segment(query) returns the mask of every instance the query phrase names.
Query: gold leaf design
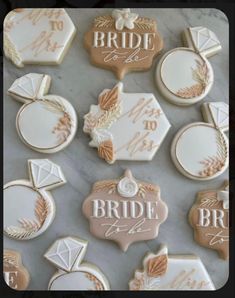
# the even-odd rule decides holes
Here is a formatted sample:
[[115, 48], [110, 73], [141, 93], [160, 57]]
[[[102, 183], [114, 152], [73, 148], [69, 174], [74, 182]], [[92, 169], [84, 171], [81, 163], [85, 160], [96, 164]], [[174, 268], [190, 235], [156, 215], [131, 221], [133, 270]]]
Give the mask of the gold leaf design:
[[3, 264], [5, 268], [14, 267], [18, 267], [18, 261], [16, 257], [17, 256], [13, 256], [9, 254], [4, 253], [3, 260]]
[[[94, 290], [98, 291], [104, 290], [103, 284], [93, 275], [89, 273], [87, 273], [85, 274], [88, 279], [93, 282], [94, 286], [95, 289]], [[93, 289], [90, 289], [92, 290], [93, 290]]]
[[201, 95], [205, 90], [205, 89], [209, 82], [209, 70], [205, 61], [200, 62], [202, 61], [195, 59], [197, 65], [195, 69], [192, 69], [192, 74], [193, 78], [197, 83], [189, 87], [182, 88], [177, 91], [176, 94], [177, 95], [182, 98], [187, 99], [197, 97]]
[[20, 55], [16, 49], [14, 45], [11, 41], [7, 34], [8, 33], [4, 33], [4, 50], [5, 56], [11, 60], [12, 60], [13, 63], [19, 67], [23, 67], [22, 60]]
[[205, 192], [207, 193], [203, 193], [202, 198], [200, 200], [200, 207], [207, 208], [216, 207], [220, 207], [218, 206], [222, 203], [221, 202], [217, 200], [217, 194], [214, 192]]
[[96, 129], [97, 128], [109, 128], [111, 124], [119, 118], [121, 114], [121, 107], [120, 103], [116, 103], [111, 109], [107, 111], [106, 109], [104, 112], [99, 118], [97, 121]]
[[102, 110], [106, 110], [106, 111], [110, 110], [113, 106], [117, 104], [119, 99], [119, 91], [118, 86], [116, 86], [112, 89], [102, 93], [99, 97], [99, 105]]
[[217, 130], [217, 134], [216, 136], [217, 140], [217, 145], [218, 147], [216, 156], [209, 157], [200, 162], [204, 167], [202, 171], [199, 172], [199, 175], [203, 177], [209, 177], [213, 175], [222, 170], [222, 169], [225, 165], [228, 154], [227, 146], [226, 142], [222, 133], [218, 128]]
[[100, 16], [94, 19], [94, 26], [98, 28], [108, 28], [113, 26], [114, 24], [114, 18], [113, 20], [112, 16], [108, 15], [106, 16]]
[[167, 255], [162, 255], [155, 257], [148, 260], [147, 265], [147, 275], [151, 277], [155, 277], [164, 275], [167, 269]]
[[151, 192], [158, 193], [159, 190], [157, 186], [150, 184], [139, 184], [139, 190], [137, 194], [139, 196], [143, 198], [145, 198], [146, 192]]
[[116, 193], [116, 189], [117, 185], [118, 182], [113, 180], [106, 180], [104, 181], [98, 182], [94, 184], [93, 189], [94, 192], [108, 191], [108, 194], [112, 194]]
[[112, 163], [114, 159], [114, 151], [113, 144], [111, 140], [108, 140], [101, 143], [98, 148], [98, 154], [101, 158], [110, 163]]
[[39, 196], [36, 201], [35, 206], [34, 212], [37, 219], [38, 220], [20, 219], [17, 221], [20, 223], [20, 227], [14, 226], [10, 226], [5, 229], [5, 231], [9, 236], [20, 239], [24, 239], [29, 237], [40, 230], [46, 219], [50, 211], [49, 205], [48, 203], [43, 197]]
[[140, 17], [135, 21], [135, 23], [136, 27], [143, 30], [153, 30], [155, 26], [155, 25], [154, 21], [148, 18]]
[[58, 100], [39, 99], [44, 104], [46, 109], [54, 113], [64, 114], [63, 115], [63, 116], [59, 118], [57, 125], [53, 128], [52, 133], [58, 134], [57, 135], [58, 141], [58, 145], [60, 145], [64, 143], [67, 139], [71, 133], [72, 121], [70, 116], [67, 112], [65, 107], [63, 103]]

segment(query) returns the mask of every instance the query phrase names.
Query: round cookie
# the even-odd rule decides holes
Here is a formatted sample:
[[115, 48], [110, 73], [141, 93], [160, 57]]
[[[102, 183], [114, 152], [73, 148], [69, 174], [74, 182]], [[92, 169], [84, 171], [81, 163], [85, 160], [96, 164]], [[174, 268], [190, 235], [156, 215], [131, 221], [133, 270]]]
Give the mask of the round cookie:
[[192, 255], [168, 255], [168, 250], [166, 246], [162, 246], [157, 254], [149, 253], [146, 255], [143, 261], [143, 270], [135, 270], [134, 277], [129, 283], [129, 289], [133, 291], [142, 291], [146, 290], [150, 291], [173, 290], [215, 290], [213, 283], [207, 271], [199, 257]]
[[18, 112], [16, 118], [16, 128], [21, 140], [31, 149], [43, 153], [54, 153], [62, 150], [70, 144], [75, 136], [77, 128], [77, 117], [76, 112], [71, 104], [65, 99], [57, 95], [46, 95], [50, 86], [51, 81], [51, 77], [48, 75], [34, 73], [30, 73], [15, 80], [11, 87], [8, 90], [8, 94], [17, 100], [23, 103], [23, 105]]
[[84, 124], [83, 131], [89, 134], [92, 140], [89, 145], [98, 149], [98, 156], [111, 164], [118, 160], [130, 160], [147, 161], [152, 160], [164, 139], [171, 126], [167, 118], [154, 95], [150, 93], [127, 93], [123, 92], [123, 84], [120, 82], [111, 89], [104, 89], [99, 96], [98, 105], [91, 105], [89, 113], [84, 116]]
[[7, 285], [13, 289], [16, 290], [23, 290], [27, 289], [28, 286], [30, 281], [30, 276], [28, 270], [23, 266], [20, 253], [16, 251], [7, 249], [4, 249], [3, 256], [3, 273], [4, 279]]
[[122, 178], [114, 180], [108, 180], [96, 182], [93, 187], [91, 193], [85, 200], [82, 207], [83, 214], [86, 216], [90, 224], [90, 230], [93, 235], [102, 239], [115, 241], [123, 251], [127, 250], [130, 244], [135, 242], [153, 239], [157, 237], [158, 235], [160, 225], [166, 220], [168, 213], [167, 205], [162, 200], [160, 194], [160, 188], [157, 186], [146, 182], [138, 181], [133, 177], [130, 170], [126, 170]]
[[55, 206], [54, 201], [49, 191], [50, 190], [66, 183], [66, 181], [60, 167], [47, 159], [33, 159], [28, 161], [29, 174], [30, 180], [18, 180], [12, 181], [4, 185], [4, 190], [3, 194], [4, 198], [4, 233], [8, 236], [17, 240], [25, 240], [32, 239], [42, 234], [49, 227], [53, 220], [55, 215]]
[[66, 237], [55, 241], [49, 249], [44, 255], [44, 257], [58, 268], [58, 270], [52, 277], [49, 283], [48, 289], [53, 291], [62, 290], [76, 290], [80, 291], [85, 290], [98, 291], [109, 290], [110, 288], [108, 281], [102, 272], [94, 265], [86, 262], [82, 262], [87, 248], [88, 242], [78, 238], [74, 237]]
[[158, 63], [156, 70], [155, 80], [159, 90], [166, 99], [172, 103], [181, 106], [186, 106], [194, 104], [204, 98], [209, 93], [214, 81], [214, 77], [213, 70], [210, 63], [207, 58], [215, 54], [221, 50], [220, 42], [214, 33], [208, 29], [200, 26], [201, 27], [191, 27], [186, 29], [183, 33], [183, 39], [187, 47], [179, 47], [171, 50], [164, 54]]
[[201, 245], [208, 248], [213, 249], [218, 251], [220, 257], [225, 260], [229, 258], [229, 188], [228, 181], [225, 181], [222, 187], [217, 190], [212, 190], [200, 191], [197, 195], [196, 201], [190, 210], [188, 218], [191, 225], [194, 230], [194, 239]]
[[138, 14], [130, 12], [130, 9], [114, 9], [111, 15], [107, 15], [96, 17], [90, 30], [85, 34], [84, 43], [85, 47], [90, 54], [91, 63], [96, 66], [110, 70], [114, 72], [119, 80], [123, 79], [126, 73], [133, 71], [144, 71], [149, 69], [152, 65], [153, 59], [163, 47], [163, 41], [157, 30], [157, 25], [155, 20], [149, 18], [141, 17]]
[[229, 121], [228, 120], [228, 105], [222, 102], [210, 102], [202, 105], [202, 109], [205, 120], [211, 123], [201, 122], [196, 122], [185, 126], [178, 131], [172, 142], [171, 149], [171, 156], [174, 163], [177, 168], [182, 174], [191, 179], [198, 180], [209, 180], [217, 177], [223, 173], [227, 168], [229, 163], [228, 150], [228, 139], [224, 132], [228, 130]]
[[5, 56], [9, 59], [18, 67], [23, 67], [27, 64], [40, 64], [55, 65], [61, 63], [76, 33], [76, 29], [72, 21], [64, 9], [39, 9], [24, 8], [20, 9], [15, 9], [8, 13], [4, 20], [4, 50]]

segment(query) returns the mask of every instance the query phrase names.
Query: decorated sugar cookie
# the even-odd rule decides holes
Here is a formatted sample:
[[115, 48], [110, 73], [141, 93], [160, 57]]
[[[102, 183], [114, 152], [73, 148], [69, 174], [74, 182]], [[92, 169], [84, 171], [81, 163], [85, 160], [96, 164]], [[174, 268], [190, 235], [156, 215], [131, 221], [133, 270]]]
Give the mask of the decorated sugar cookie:
[[18, 112], [16, 118], [16, 125], [17, 131], [21, 139], [27, 146], [36, 151], [43, 153], [52, 153], [60, 151], [70, 144], [75, 136], [77, 128], [77, 115], [72, 105], [67, 100], [60, 96], [56, 95], [46, 95], [50, 86], [51, 81], [51, 77], [47, 75], [35, 73], [30, 73], [15, 80], [14, 82], [8, 90], [8, 94], [17, 100], [23, 103], [23, 105]]
[[98, 156], [109, 163], [113, 163], [117, 160], [152, 160], [160, 145], [164, 139], [170, 127], [170, 124], [154, 95], [150, 93], [123, 93], [123, 83], [119, 83], [111, 89], [106, 89], [101, 92], [98, 99], [98, 105], [91, 105], [89, 113], [83, 118], [85, 119], [83, 128], [84, 132], [89, 134], [92, 140], [89, 145], [98, 149]]
[[24, 179], [12, 181], [4, 185], [4, 233], [8, 236], [17, 240], [26, 240], [34, 238], [42, 234], [49, 227], [53, 220], [55, 215], [55, 204], [50, 191], [55, 188], [66, 183], [65, 178], [59, 166], [55, 164], [47, 159], [31, 159], [33, 160], [28, 160], [29, 180]]
[[128, 250], [129, 245], [135, 242], [153, 239], [158, 236], [159, 226], [166, 220], [168, 213], [167, 205], [161, 199], [159, 186], [151, 184], [146, 182], [138, 181], [133, 177], [130, 170], [126, 170], [123, 177], [119, 179], [100, 181], [94, 184], [91, 194], [84, 201], [82, 209], [84, 214], [89, 220], [91, 233], [95, 236], [102, 239], [111, 240], [117, 242], [121, 249], [124, 251]]
[[216, 190], [212, 190], [202, 191], [197, 194], [197, 198], [189, 213], [189, 221], [194, 230], [194, 236], [195, 240], [201, 245], [211, 249], [217, 250], [221, 258], [228, 259], [229, 255], [229, 188], [228, 181], [225, 181], [224, 185], [220, 189]]
[[7, 249], [4, 249], [3, 258], [3, 271], [4, 279], [7, 285], [13, 289], [18, 290], [23, 290], [27, 289], [30, 280], [30, 276], [27, 269], [23, 266], [20, 253], [16, 251]]
[[82, 262], [87, 248], [88, 242], [78, 238], [72, 237], [66, 237], [55, 241], [54, 243], [44, 255], [44, 257], [58, 268], [58, 270], [52, 277], [49, 283], [48, 289], [53, 291], [58, 290], [82, 290], [101, 291], [110, 289], [108, 280], [100, 270], [95, 265], [86, 262]]
[[192, 255], [168, 255], [168, 250], [166, 246], [162, 246], [156, 254], [152, 253], [148, 253], [143, 260], [143, 269], [135, 271], [133, 279], [129, 283], [129, 290], [136, 291], [151, 290], [149, 291], [168, 290], [215, 290], [213, 283], [207, 271], [199, 257]]
[[76, 32], [76, 29], [72, 21], [64, 9], [35, 9], [25, 8], [23, 9], [15, 9], [8, 13], [4, 21], [4, 50], [5, 56], [9, 59], [18, 67], [23, 67], [27, 64], [60, 64], [70, 45]]
[[228, 139], [224, 132], [228, 130], [229, 125], [228, 106], [225, 102], [210, 102], [202, 105], [202, 113], [206, 122], [198, 122], [192, 123], [180, 129], [173, 140], [171, 148], [171, 153], [172, 159], [179, 171], [184, 175], [189, 178], [197, 180], [209, 180], [217, 177], [223, 173], [227, 168], [229, 163], [228, 152]]
[[115, 73], [118, 79], [122, 79], [127, 72], [134, 71], [141, 71], [148, 70], [151, 66], [154, 58], [163, 47], [163, 41], [157, 30], [157, 25], [155, 20], [143, 17], [130, 11], [130, 9], [114, 9], [111, 15], [105, 15], [96, 17], [91, 28], [85, 35], [84, 42], [87, 49], [90, 54], [91, 62], [98, 67], [109, 69]]
[[156, 82], [159, 89], [163, 96], [173, 104], [185, 106], [191, 105], [205, 98], [212, 86], [214, 81], [214, 76], [212, 67], [207, 58], [215, 54], [221, 50], [221, 46], [219, 40], [213, 32], [205, 27], [200, 26], [198, 27], [188, 27], [183, 33], [183, 37], [186, 47], [181, 47], [171, 50], [164, 55], [159, 62], [156, 69]]

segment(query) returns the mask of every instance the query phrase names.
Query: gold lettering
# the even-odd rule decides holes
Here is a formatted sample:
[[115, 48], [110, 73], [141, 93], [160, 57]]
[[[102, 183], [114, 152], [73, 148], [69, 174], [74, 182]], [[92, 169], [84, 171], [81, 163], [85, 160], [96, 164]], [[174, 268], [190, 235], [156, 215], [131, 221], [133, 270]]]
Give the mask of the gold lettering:
[[157, 126], [157, 122], [155, 121], [150, 121], [146, 120], [142, 122], [145, 124], [145, 130], [152, 130], [152, 131], [156, 130]]
[[51, 30], [55, 31], [59, 31], [57, 30], [62, 31], [63, 29], [63, 25], [64, 27], [63, 21], [56, 21], [52, 20], [54, 21], [50, 21], [51, 26]]

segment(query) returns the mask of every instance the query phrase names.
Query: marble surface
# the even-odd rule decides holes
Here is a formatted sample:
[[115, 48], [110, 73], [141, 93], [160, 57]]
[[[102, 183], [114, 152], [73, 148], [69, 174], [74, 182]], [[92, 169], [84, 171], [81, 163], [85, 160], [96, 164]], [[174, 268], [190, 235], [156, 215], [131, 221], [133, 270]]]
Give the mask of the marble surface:
[[[170, 145], [173, 137], [180, 127], [194, 121], [201, 121], [200, 103], [186, 108], [177, 107], [164, 100], [157, 90], [154, 81], [155, 67], [160, 57], [155, 58], [153, 67], [148, 72], [130, 73], [123, 80], [125, 92], [149, 92], [154, 93], [167, 116], [172, 126], [164, 142], [152, 162], [117, 162], [113, 165], [109, 165], [99, 158], [95, 149], [88, 147], [89, 137], [82, 132], [84, 114], [88, 112], [90, 104], [97, 104], [97, 96], [103, 89], [112, 87], [117, 81], [112, 72], [92, 66], [89, 61], [89, 55], [83, 47], [83, 35], [88, 29], [94, 17], [104, 14], [109, 14], [110, 9], [66, 9], [77, 28], [77, 34], [64, 60], [60, 66], [28, 66], [18, 70], [9, 60], [4, 59], [4, 183], [13, 180], [28, 177], [27, 170], [27, 158], [49, 158], [61, 166], [67, 179], [67, 184], [52, 191], [57, 210], [55, 220], [46, 232], [36, 239], [25, 241], [17, 241], [4, 237], [4, 247], [17, 250], [21, 252], [24, 264], [29, 270], [31, 276], [30, 289], [46, 289], [50, 278], [55, 271], [54, 267], [44, 259], [43, 255], [50, 245], [59, 237], [70, 235], [78, 236], [89, 241], [88, 248], [85, 259], [99, 266], [108, 277], [112, 289], [128, 290], [128, 281], [133, 275], [135, 269], [141, 266], [141, 260], [148, 251], [156, 251], [161, 243], [168, 244], [169, 253], [176, 254], [196, 254], [202, 259], [216, 287], [220, 288], [226, 283], [228, 275], [228, 262], [219, 259], [216, 252], [200, 246], [193, 239], [193, 231], [188, 222], [187, 217], [188, 212], [194, 202], [196, 193], [201, 190], [219, 187], [225, 178], [228, 178], [228, 172], [214, 180], [206, 182], [199, 182], [190, 180], [183, 176], [177, 171], [170, 158]], [[128, 166], [136, 177], [160, 185], [162, 196], [169, 208], [169, 216], [165, 223], [161, 225], [159, 235], [156, 239], [131, 245], [127, 252], [123, 253], [114, 242], [97, 239], [90, 234], [88, 222], [81, 212], [81, 206], [84, 199], [89, 193], [94, 182], [102, 179], [119, 177]], [[22, 105], [5, 94], [7, 90], [14, 80], [29, 72], [45, 73], [52, 76], [52, 85], [49, 93], [61, 95], [71, 102], [79, 114], [79, 128], [75, 139], [64, 151], [51, 155], [40, 154], [29, 149], [22, 143], [17, 135], [15, 127], [15, 115]], [[180, 32], [189, 26], [205, 26], [215, 31], [222, 45], [223, 49], [220, 53], [210, 58], [215, 75], [215, 80], [212, 90], [204, 101], [228, 101], [229, 67], [228, 45], [229, 35], [228, 19], [221, 11], [214, 9], [135, 9], [140, 15], [156, 18], [158, 22], [158, 27], [164, 39], [165, 45], [162, 54], [171, 49], [181, 45]]]

